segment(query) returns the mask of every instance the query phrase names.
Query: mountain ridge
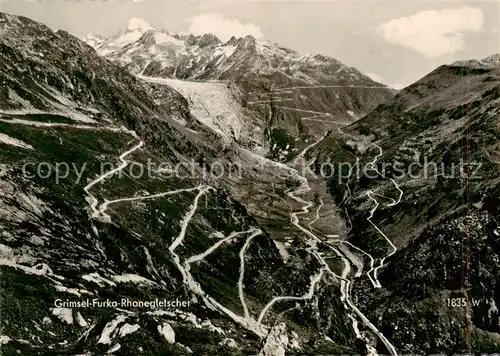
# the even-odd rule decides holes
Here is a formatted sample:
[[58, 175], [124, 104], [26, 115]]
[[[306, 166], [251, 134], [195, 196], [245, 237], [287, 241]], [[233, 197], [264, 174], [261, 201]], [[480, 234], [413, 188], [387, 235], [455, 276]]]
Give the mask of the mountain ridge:
[[[329, 64], [332, 68], [345, 70], [355, 75], [363, 75], [365, 80], [371, 81], [372, 80], [353, 67], [346, 66], [341, 62], [333, 58], [318, 54], [312, 54], [300, 55], [295, 51], [267, 41], [257, 40], [252, 35], [247, 35], [243, 37], [237, 38], [233, 36], [227, 41], [223, 43], [215, 35], [208, 33], [202, 35], [182, 34], [177, 34], [161, 29], [154, 29], [145, 20], [131, 19], [132, 23], [139, 22], [143, 26], [132, 26], [133, 31], [127, 31], [129, 25], [124, 26], [116, 35], [108, 37], [108, 44], [104, 43], [100, 43], [96, 45], [95, 41], [90, 40], [95, 49], [102, 54], [123, 63], [129, 60], [124, 60], [125, 54], [130, 54], [131, 48], [125, 49], [124, 47], [129, 46], [140, 38], [139, 34], [145, 35], [146, 33], [151, 31], [166, 34], [174, 38], [188, 43], [183, 47], [190, 47], [191, 44], [198, 44], [198, 41], [202, 41], [205, 45], [201, 47], [217, 45], [221, 45], [218, 50], [222, 52], [230, 52], [230, 46], [234, 46], [239, 47], [244, 50], [266, 52], [270, 61], [275, 56], [279, 56], [281, 60], [290, 60], [296, 62], [295, 65], [300, 67], [301, 63], [306, 63], [312, 60], [318, 68], [322, 64]], [[131, 37], [126, 39], [119, 38], [129, 32], [134, 32], [134, 38]], [[130, 68], [134, 71], [145, 73], [147, 65], [136, 69]], [[123, 49], [123, 52], [112, 55], [112, 52], [118, 52]], [[221, 61], [220, 57], [216, 60]]]
[[[461, 61], [440, 66], [401, 91], [391, 100], [379, 106], [364, 117], [334, 133], [308, 153], [308, 158], [321, 162], [329, 160], [353, 163], [357, 155], [367, 173], [347, 180], [339, 178], [340, 172], [330, 178], [330, 191], [337, 204], [345, 207], [346, 219], [354, 221], [348, 241], [364, 251], [369, 251], [375, 259], [383, 258], [387, 265], [380, 273], [381, 291], [366, 295], [371, 281], [358, 282], [353, 289], [363, 310], [374, 319], [383, 317], [381, 328], [400, 352], [419, 354], [464, 352], [468, 331], [471, 336], [471, 351], [492, 352], [500, 347], [498, 321], [499, 285], [492, 276], [499, 270], [500, 252], [497, 239], [500, 216], [490, 201], [498, 200], [500, 176], [499, 120], [500, 116], [500, 68], [494, 64], [499, 55], [492, 55], [486, 60]], [[455, 308], [446, 303], [446, 297], [482, 301], [468, 306], [469, 312], [463, 307]], [[366, 197], [376, 201], [377, 206], [366, 221]], [[353, 137], [363, 138], [364, 144], [355, 143]], [[432, 341], [421, 343], [421, 338]], [[469, 261], [463, 257], [467, 252]]]
[[[152, 29], [143, 24], [142, 30], [134, 32], [133, 41], [125, 33], [126, 41], [121, 37], [120, 32], [96, 47], [97, 52], [137, 76], [145, 78], [145, 83], [150, 83], [157, 78], [174, 79], [180, 81], [175, 84], [182, 88], [182, 81], [219, 82], [227, 84], [238, 109], [238, 122], [249, 122], [253, 128], [248, 134], [247, 144], [264, 148], [273, 151], [275, 135], [285, 134], [287, 141], [281, 140], [284, 146], [269, 153], [269, 157], [282, 155], [278, 151], [287, 152], [300, 150], [306, 140], [320, 138], [326, 130], [334, 128], [340, 122], [352, 122], [393, 96], [395, 91], [374, 81], [355, 68], [349, 67], [334, 58], [321, 55], [299, 55], [296, 51], [265, 41], [257, 40], [249, 35], [240, 38], [232, 37], [224, 43], [212, 34], [197, 35], [175, 34], [164, 30]], [[281, 102], [280, 89], [289, 87], [294, 91], [288, 100], [287, 108], [275, 103]], [[309, 86], [323, 87], [313, 96], [301, 94]], [[189, 95], [198, 98], [203, 94], [190, 91]], [[233, 132], [225, 132], [225, 136], [234, 136]], [[312, 117], [313, 121], [304, 120], [307, 116]], [[200, 84], [196, 90], [204, 90]], [[306, 115], [307, 111], [318, 115]]]

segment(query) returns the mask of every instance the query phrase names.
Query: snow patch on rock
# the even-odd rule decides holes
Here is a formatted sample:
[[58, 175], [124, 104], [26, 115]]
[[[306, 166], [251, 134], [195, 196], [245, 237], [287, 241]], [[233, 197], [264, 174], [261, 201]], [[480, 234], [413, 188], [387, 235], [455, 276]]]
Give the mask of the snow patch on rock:
[[118, 344], [114, 345], [112, 348], [107, 351], [107, 354], [111, 354], [117, 351], [121, 348], [121, 346], [118, 342]]
[[134, 324], [132, 325], [128, 323], [126, 323], [120, 328], [119, 333], [119, 337], [123, 337], [129, 334], [131, 334], [140, 329], [140, 326], [138, 324]]
[[161, 336], [162, 335], [164, 337], [167, 342], [171, 344], [175, 343], [175, 333], [172, 327], [168, 323], [164, 322], [162, 325], [158, 325], [157, 329]]
[[0, 345], [6, 344], [10, 342], [11, 340], [12, 339], [8, 336], [4, 335], [0, 335]]
[[81, 276], [81, 278], [87, 281], [96, 283], [97, 284], [101, 287], [102, 287], [106, 284], [110, 285], [111, 286], [117, 286], [115, 285], [117, 284], [110, 280], [100, 276], [97, 272], [95, 272], [93, 273]]
[[76, 317], [76, 321], [79, 326], [84, 327], [88, 326], [88, 324], [79, 311], [78, 313], [77, 311]]
[[72, 309], [68, 308], [52, 308], [52, 310], [51, 310], [53, 315], [58, 317], [61, 321], [66, 323], [69, 325], [73, 324], [74, 320], [73, 318]]
[[122, 275], [115, 275], [110, 277], [112, 280], [118, 283], [126, 283], [145, 284], [154, 284], [156, 283], [146, 278], [139, 275], [133, 274], [124, 274]]
[[288, 252], [286, 247], [284, 243], [274, 240], [273, 241], [279, 252], [281, 256], [285, 262], [290, 258], [290, 254]]
[[32, 146], [26, 143], [21, 140], [13, 138], [3, 133], [0, 133], [0, 142], [5, 144], [22, 148], [26, 149], [33, 150]]
[[110, 344], [112, 338], [116, 332], [117, 327], [127, 319], [127, 316], [123, 315], [120, 315], [111, 321], [106, 324], [97, 343], [106, 344]]

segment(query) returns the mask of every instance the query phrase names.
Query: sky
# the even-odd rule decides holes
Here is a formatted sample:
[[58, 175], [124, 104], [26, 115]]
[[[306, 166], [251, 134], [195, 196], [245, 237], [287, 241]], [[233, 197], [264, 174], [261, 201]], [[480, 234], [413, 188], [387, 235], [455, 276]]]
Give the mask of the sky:
[[62, 29], [81, 37], [90, 32], [111, 37], [132, 18], [140, 18], [150, 23], [153, 27], [174, 32], [213, 33], [222, 40], [250, 34], [259, 39], [275, 42], [304, 54], [317, 53], [334, 57], [347, 65], [355, 67], [377, 80], [396, 88], [408, 86], [440, 65], [466, 59], [479, 59], [500, 52], [500, 0], [453, 1], [403, 0], [324, 0], [220, 1], [116, 0], [112, 1], [0, 0], [0, 11], [26, 16], [43, 23], [55, 30]]

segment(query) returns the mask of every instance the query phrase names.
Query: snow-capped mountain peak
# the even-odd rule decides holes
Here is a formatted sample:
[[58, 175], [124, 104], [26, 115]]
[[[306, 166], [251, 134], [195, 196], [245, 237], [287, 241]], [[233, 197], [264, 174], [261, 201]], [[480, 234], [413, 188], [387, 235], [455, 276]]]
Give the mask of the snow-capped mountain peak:
[[149, 31], [154, 31], [155, 29], [146, 21], [141, 19], [135, 18], [131, 18], [128, 22], [118, 33], [118, 34], [110, 38], [97, 46], [92, 46], [97, 49], [99, 52], [104, 55], [115, 52], [122, 49], [126, 46], [139, 40], [143, 35]]
[[257, 42], [255, 38], [250, 35], [248, 35], [244, 37], [237, 38], [233, 36], [226, 43], [226, 45], [232, 45], [239, 46], [245, 48], [255, 48]]
[[212, 45], [216, 45], [221, 44], [221, 43], [220, 39], [216, 36], [212, 34], [204, 34], [198, 41], [198, 45], [201, 47], [206, 47]]
[[161, 29], [154, 29], [148, 22], [133, 17], [118, 33], [101, 44], [93, 45], [92, 40], [86, 40], [102, 55], [122, 65], [126, 65], [130, 71], [141, 75], [184, 79], [189, 78], [195, 80], [212, 79], [225, 80], [243, 77], [248, 73], [263, 75], [273, 75], [278, 72], [289, 80], [298, 80], [309, 85], [327, 81], [363, 84], [368, 86], [375, 85], [371, 80], [356, 69], [347, 66], [332, 57], [316, 54], [302, 56], [297, 52], [272, 42], [257, 39], [250, 35], [239, 37], [233, 36], [227, 42], [223, 42], [213, 34], [196, 35], [190, 34], [177, 34]]
[[105, 37], [98, 34], [93, 34], [92, 32], [88, 32], [82, 39], [83, 41], [90, 45], [90, 46], [95, 48], [99, 46], [104, 42], [106, 41], [106, 38]]

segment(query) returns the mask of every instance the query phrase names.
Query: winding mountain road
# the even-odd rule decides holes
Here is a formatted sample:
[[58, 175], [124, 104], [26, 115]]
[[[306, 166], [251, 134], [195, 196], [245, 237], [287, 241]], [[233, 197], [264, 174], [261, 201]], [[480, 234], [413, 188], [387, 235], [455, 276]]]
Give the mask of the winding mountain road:
[[[375, 333], [393, 356], [397, 356], [397, 352], [395, 348], [383, 334], [366, 317], [355, 305], [352, 301], [350, 295], [352, 281], [347, 278], [351, 271], [350, 260], [357, 265], [357, 270], [355, 278], [360, 276], [362, 272], [362, 263], [358, 261], [354, 261], [352, 254], [345, 253], [343, 254], [333, 246], [327, 244], [343, 262], [344, 266], [341, 277], [331, 271], [324, 259], [317, 252], [313, 252], [325, 269], [341, 281], [340, 285], [342, 302], [347, 304], [352, 311], [362, 320], [365, 325]], [[311, 190], [307, 178], [298, 174], [296, 170], [291, 169], [292, 176], [301, 182], [299, 188], [294, 191], [288, 193], [289, 197], [304, 205], [299, 212], [291, 212], [290, 217], [291, 223], [317, 243], [324, 243], [312, 231], [307, 229], [300, 224], [299, 215], [308, 213], [310, 208], [315, 205], [313, 202], [304, 200], [298, 196], [306, 193]], [[346, 241], [340, 240], [336, 240], [342, 243], [351, 246], [368, 257], [370, 261], [370, 269], [367, 274], [374, 287], [379, 288], [381, 287], [380, 283], [377, 278], [377, 271], [384, 265], [385, 259], [393, 255], [397, 250], [393, 243], [387, 237], [371, 220], [379, 205], [378, 201], [368, 191], [367, 195], [376, 205], [370, 210], [370, 215], [367, 219], [386, 240], [392, 248], [392, 252], [380, 260], [380, 265], [374, 268], [374, 258], [368, 253]], [[307, 117], [304, 119], [311, 119], [315, 117], [331, 117], [331, 114], [293, 108], [279, 107], [279, 108], [312, 114], [316, 115], [312, 117]], [[379, 148], [379, 153], [368, 163], [376, 170], [376, 162], [383, 154], [382, 148], [374, 143], [370, 143]], [[399, 191], [399, 196], [397, 200], [393, 199], [389, 206], [393, 206], [399, 203], [403, 195], [402, 191], [392, 178], [391, 181]], [[299, 159], [303, 159], [309, 148], [317, 144], [326, 137], [326, 135], [319, 140], [306, 148], [292, 163], [296, 163]], [[263, 312], [268, 310], [274, 303], [280, 300], [286, 300], [291, 297], [276, 297], [264, 308]], [[295, 87], [291, 88], [284, 88], [279, 91], [279, 94], [290, 92], [291, 89], [298, 89], [301, 87]], [[374, 349], [367, 342], [367, 349], [370, 354], [374, 354]], [[351, 135], [343, 132], [339, 126], [338, 130], [342, 133], [357, 141], [358, 139]], [[348, 185], [348, 194], [352, 195]], [[261, 314], [260, 321], [265, 316]], [[318, 214], [320, 206], [315, 213]], [[325, 86], [317, 86], [323, 88]], [[352, 174], [352, 166], [350, 172]], [[373, 279], [371, 275], [373, 272]], [[353, 324], [355, 320], [353, 317]]]
[[[284, 165], [292, 177], [301, 183], [298, 188], [287, 193], [288, 197], [303, 205], [300, 211], [290, 211], [290, 222], [309, 238], [311, 254], [320, 261], [321, 267], [317, 273], [311, 276], [311, 282], [306, 293], [300, 296], [277, 296], [264, 306], [256, 321], [250, 314], [244, 295], [245, 254], [254, 236], [263, 233], [257, 229], [234, 233], [219, 241], [202, 253], [188, 258], [182, 262], [180, 257], [176, 251], [184, 242], [188, 226], [195, 215], [201, 197], [214, 188], [207, 185], [201, 185], [194, 188], [182, 189], [156, 194], [151, 196], [122, 198], [111, 201], [106, 201], [98, 208], [98, 200], [89, 192], [92, 187], [125, 168], [129, 162], [126, 157], [143, 147], [144, 143], [141, 139], [136, 145], [120, 155], [121, 164], [114, 169], [101, 175], [85, 186], [84, 190], [90, 199], [89, 205], [92, 211], [92, 218], [105, 214], [109, 205], [120, 202], [151, 199], [194, 190], [198, 191], [188, 211], [181, 221], [181, 228], [179, 234], [172, 242], [168, 248], [174, 262], [182, 276], [184, 285], [192, 292], [202, 298], [206, 305], [226, 315], [234, 321], [263, 338], [267, 335], [268, 327], [263, 325], [263, 320], [274, 305], [280, 301], [293, 300], [308, 300], [314, 297], [317, 287], [321, 283], [325, 272], [340, 280], [341, 301], [359, 317], [367, 327], [373, 331], [387, 348], [393, 356], [398, 356], [395, 348], [387, 339], [352, 302], [351, 295], [352, 280], [347, 279], [351, 272], [351, 261], [356, 264], [353, 260], [353, 256], [341, 252], [335, 247], [326, 243], [311, 231], [310, 223], [309, 230], [301, 224], [299, 216], [308, 214], [315, 203], [301, 197], [312, 190], [306, 177], [300, 175], [295, 168]], [[239, 253], [240, 261], [240, 267], [238, 283], [238, 294], [243, 310], [243, 316], [238, 315], [204, 292], [201, 286], [193, 277], [190, 272], [190, 265], [200, 261], [213, 252], [224, 243], [229, 241], [241, 234], [251, 233]], [[398, 250], [387, 237], [371, 220], [375, 212], [379, 206], [379, 202], [375, 198], [375, 193], [368, 191], [367, 195], [376, 205], [370, 212], [368, 220], [374, 227], [387, 241], [394, 251], [380, 260], [380, 265], [374, 268], [374, 260], [368, 253], [356, 248], [370, 258], [372, 268], [367, 273], [373, 272], [374, 284], [380, 288], [380, 284], [377, 278], [377, 272], [384, 264], [386, 258], [394, 254]], [[317, 251], [318, 244], [326, 244], [342, 261], [344, 267], [340, 276], [333, 272], [321, 253]], [[298, 155], [293, 164], [304, 157], [308, 150], [321, 142], [327, 135], [326, 133], [322, 138], [308, 146]], [[279, 107], [281, 108], [320, 116], [331, 117], [331, 114], [293, 108]], [[389, 207], [398, 204], [401, 200], [403, 193], [395, 181], [391, 180], [400, 193], [398, 200], [393, 199]], [[376, 171], [376, 162], [382, 155], [382, 148], [372, 143], [380, 149], [379, 154], [369, 163]], [[358, 260], [356, 277], [360, 275], [362, 268]], [[319, 218], [320, 205], [316, 211], [316, 222]], [[294, 87], [286, 89], [298, 89], [302, 87]], [[131, 133], [135, 138], [139, 139], [135, 133]]]

